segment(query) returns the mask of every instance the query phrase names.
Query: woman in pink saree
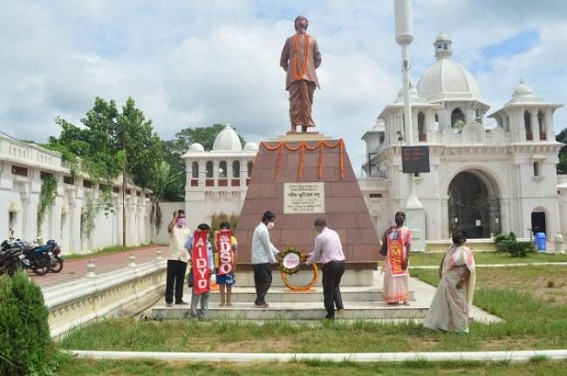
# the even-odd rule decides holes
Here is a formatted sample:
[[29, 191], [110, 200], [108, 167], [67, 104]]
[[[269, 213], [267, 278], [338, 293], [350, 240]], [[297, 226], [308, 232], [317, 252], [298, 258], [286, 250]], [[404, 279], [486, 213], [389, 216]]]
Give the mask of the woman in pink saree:
[[441, 263], [439, 271], [441, 280], [438, 286], [430, 307], [426, 315], [424, 323], [424, 327], [432, 329], [438, 329], [449, 331], [468, 333], [469, 315], [474, 293], [475, 279], [475, 267], [474, 256], [472, 250], [464, 245], [466, 241], [466, 233], [462, 230], [456, 230], [453, 234], [453, 244], [446, 253]]
[[382, 269], [384, 273], [383, 298], [389, 305], [397, 305], [401, 304], [408, 305], [409, 289], [408, 285], [409, 275], [408, 271], [409, 259], [409, 255], [411, 247], [412, 231], [408, 227], [404, 226], [405, 218], [405, 213], [398, 211], [395, 215], [395, 225], [386, 230], [383, 236], [382, 242], [387, 245], [384, 264]]

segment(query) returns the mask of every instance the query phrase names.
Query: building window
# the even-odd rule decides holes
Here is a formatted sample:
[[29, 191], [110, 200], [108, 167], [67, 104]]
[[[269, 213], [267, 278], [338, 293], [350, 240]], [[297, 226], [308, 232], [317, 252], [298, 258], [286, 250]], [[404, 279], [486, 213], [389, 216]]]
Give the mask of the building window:
[[206, 164], [206, 177], [209, 178], [213, 178], [213, 162], [211, 161], [207, 161]]
[[250, 177], [252, 172], [253, 166], [253, 161], [248, 161], [247, 166], [247, 176]]
[[455, 132], [460, 133], [462, 130], [464, 126], [465, 122], [465, 117], [463, 112], [458, 108], [455, 108], [451, 114], [451, 125]]
[[236, 160], [237, 161], [233, 161], [232, 166], [232, 177], [235, 178], [239, 178], [240, 176], [240, 161]]
[[542, 111], [539, 111], [537, 117], [538, 121], [538, 125], [540, 134], [540, 140], [542, 140], [542, 141], [547, 139], [546, 135], [545, 116]]
[[226, 178], [227, 176], [227, 162], [225, 161], [221, 161], [219, 164], [219, 178]]
[[421, 110], [418, 114], [417, 118], [418, 122], [418, 127], [419, 141], [423, 142], [427, 141], [426, 127], [425, 124], [425, 116]]
[[12, 174], [15, 175], [27, 177], [28, 175], [28, 169], [24, 167], [16, 166], [12, 166]]
[[196, 162], [192, 162], [192, 170], [191, 174], [192, 178], [197, 179], [198, 179], [199, 175], [199, 166], [198, 162], [194, 161]]
[[529, 112], [525, 110], [524, 115], [524, 125], [526, 136], [526, 140], [530, 141], [533, 140], [532, 126], [531, 121], [531, 116]]

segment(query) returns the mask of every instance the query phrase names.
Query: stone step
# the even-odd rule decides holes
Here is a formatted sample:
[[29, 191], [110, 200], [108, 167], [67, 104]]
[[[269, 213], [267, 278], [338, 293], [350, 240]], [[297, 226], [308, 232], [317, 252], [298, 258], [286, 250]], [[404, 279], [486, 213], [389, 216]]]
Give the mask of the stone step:
[[[259, 308], [250, 303], [235, 302], [231, 307], [219, 307], [217, 303], [209, 302], [208, 319], [245, 320], [317, 320], [325, 318], [326, 312], [321, 302], [270, 302], [269, 308]], [[376, 301], [356, 302], [345, 302], [345, 313], [335, 318], [339, 319], [360, 320], [400, 320], [423, 319], [428, 308], [412, 301], [409, 306], [391, 306], [383, 302]], [[158, 305], [152, 308], [151, 317], [158, 320], [167, 319], [190, 319], [189, 305], [176, 305], [169, 307]]]
[[[322, 287], [315, 287], [314, 290], [305, 292], [295, 292], [290, 290], [286, 287], [271, 287], [266, 297], [266, 301], [271, 302], [323, 302], [323, 298]], [[344, 301], [358, 302], [373, 301], [383, 301], [381, 288], [375, 286], [365, 287], [350, 287], [341, 287], [341, 294]], [[255, 301], [256, 295], [255, 288], [251, 287], [244, 287], [234, 286], [232, 291], [231, 298], [232, 302], [250, 303]], [[218, 289], [212, 289], [209, 300], [211, 302], [220, 302], [220, 294]], [[414, 294], [411, 290], [409, 300], [414, 300]], [[190, 299], [190, 295], [187, 297]]]

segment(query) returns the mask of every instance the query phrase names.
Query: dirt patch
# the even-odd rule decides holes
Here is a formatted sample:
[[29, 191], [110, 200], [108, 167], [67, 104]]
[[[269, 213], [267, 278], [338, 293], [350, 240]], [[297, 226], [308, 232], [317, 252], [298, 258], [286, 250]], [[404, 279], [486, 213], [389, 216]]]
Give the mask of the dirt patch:
[[267, 353], [274, 352], [272, 353], [290, 352], [292, 348], [292, 342], [288, 339], [275, 339], [273, 340], [256, 340], [240, 341], [224, 344], [219, 344], [217, 347], [216, 352], [225, 352], [230, 353], [237, 352], [254, 353], [258, 352]]
[[537, 267], [522, 267], [491, 269], [486, 269], [478, 268], [476, 283], [476, 288], [497, 288], [505, 286], [507, 288], [519, 291], [526, 292], [539, 299], [543, 299], [553, 305], [559, 306], [567, 304], [567, 268], [558, 266], [545, 268]]

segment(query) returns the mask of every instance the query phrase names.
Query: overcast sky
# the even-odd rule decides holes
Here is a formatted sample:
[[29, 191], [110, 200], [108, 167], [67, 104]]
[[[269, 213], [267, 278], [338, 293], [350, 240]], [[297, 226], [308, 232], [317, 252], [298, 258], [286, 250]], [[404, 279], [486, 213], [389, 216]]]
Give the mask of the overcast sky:
[[[313, 116], [321, 133], [336, 138], [343, 137], [357, 176], [365, 156], [364, 144], [360, 139], [374, 124], [383, 107], [394, 102], [401, 87], [400, 48], [395, 42], [393, 0], [177, 0], [157, 1], [113, 0], [0, 0], [0, 130], [15, 138], [45, 142], [50, 135], [59, 136], [60, 129], [53, 120], [59, 116], [78, 125], [98, 96], [122, 106], [128, 96], [132, 96], [163, 141], [173, 139], [179, 130], [190, 127], [205, 127], [215, 123], [230, 124], [248, 141], [259, 142], [289, 131], [288, 94], [284, 88], [285, 73], [278, 65], [284, 40], [294, 33], [293, 20], [300, 13], [309, 19], [309, 33], [318, 40], [323, 62], [318, 71], [321, 89], [315, 92]], [[546, 102], [567, 103], [567, 0], [420, 0], [413, 2], [414, 40], [410, 47], [411, 79], [416, 85], [424, 70], [435, 62], [432, 42], [442, 31], [453, 39], [453, 59], [468, 69], [477, 79], [482, 95], [494, 112], [510, 99], [512, 91], [522, 79]], [[556, 132], [567, 127], [567, 109], [561, 108], [555, 113]]]

